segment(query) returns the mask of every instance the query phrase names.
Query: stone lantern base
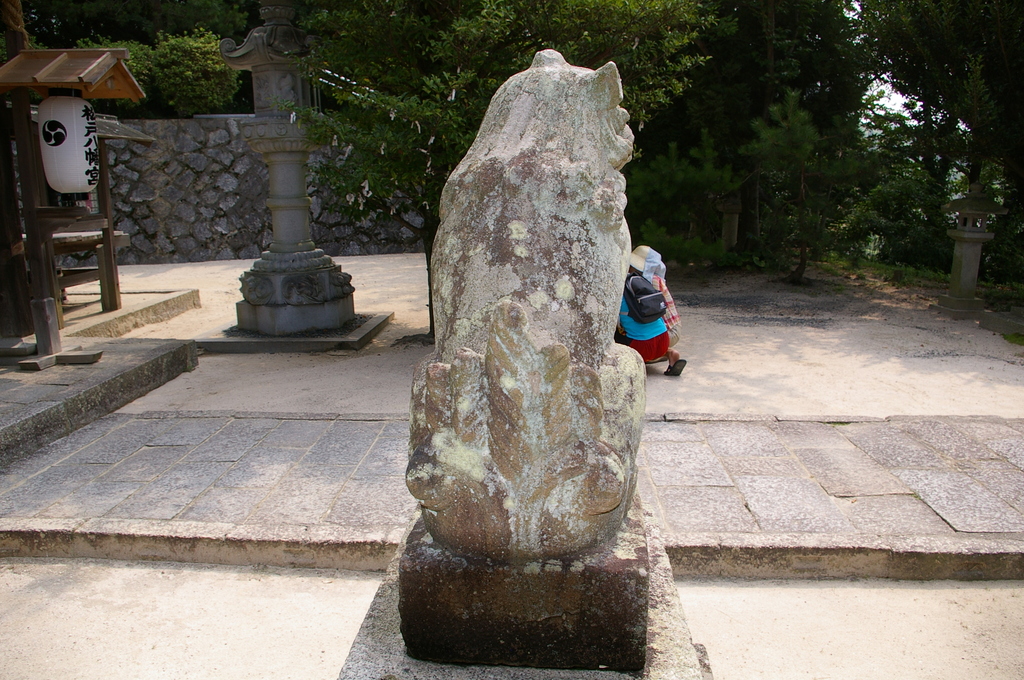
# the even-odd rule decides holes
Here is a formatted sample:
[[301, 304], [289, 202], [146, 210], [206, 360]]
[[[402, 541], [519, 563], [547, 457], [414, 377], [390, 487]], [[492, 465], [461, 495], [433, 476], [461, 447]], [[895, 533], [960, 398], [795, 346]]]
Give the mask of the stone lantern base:
[[940, 296], [933, 308], [946, 315], [956, 319], [979, 319], [984, 311], [984, 302], [975, 297], [976, 286], [983, 244], [994, 237], [994, 233], [974, 230], [952, 229], [946, 232], [955, 242], [953, 265], [951, 272], [949, 294]]
[[979, 319], [984, 311], [984, 301], [977, 298], [959, 298], [948, 295], [942, 295], [937, 298], [937, 303], [931, 306], [933, 309], [949, 317], [956, 319]]
[[280, 336], [314, 330], [339, 328], [354, 317], [352, 298], [313, 305], [270, 305], [256, 306], [243, 301], [236, 302], [238, 328], [261, 333], [265, 335]]
[[279, 336], [314, 330], [339, 328], [355, 316], [352, 294], [351, 275], [344, 272], [320, 251], [312, 251], [304, 260], [315, 263], [313, 268], [294, 271], [260, 271], [260, 265], [267, 266], [268, 261], [258, 261], [252, 270], [245, 272], [241, 277], [243, 300], [236, 303], [238, 326], [241, 330], [255, 331], [266, 335]]

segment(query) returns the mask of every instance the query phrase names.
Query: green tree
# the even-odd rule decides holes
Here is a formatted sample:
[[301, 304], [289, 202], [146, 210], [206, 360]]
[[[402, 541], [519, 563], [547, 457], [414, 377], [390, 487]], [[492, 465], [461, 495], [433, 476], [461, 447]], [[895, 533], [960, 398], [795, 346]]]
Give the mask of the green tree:
[[[630, 179], [675, 141], [681, 151], [700, 148], [703, 134], [713, 138], [720, 168], [728, 166], [744, 180], [740, 192], [743, 208], [740, 221], [740, 248], [749, 250], [775, 246], [761, 236], [762, 201], [769, 195], [762, 183], [759, 157], [745, 155], [741, 150], [755, 139], [753, 120], [770, 121], [770, 108], [781, 101], [787, 89], [800, 92], [800, 107], [810, 114], [812, 123], [821, 131], [834, 125], [834, 118], [850, 119], [857, 117], [868, 82], [868, 60], [858, 35], [851, 0], [718, 0], [704, 5], [719, 18], [693, 42], [695, 53], [705, 59], [688, 74], [692, 84], [638, 134], [637, 143], [647, 156], [628, 169]], [[626, 209], [631, 223], [642, 224], [647, 216]]]
[[950, 180], [950, 165], [932, 153], [931, 144], [920, 144], [919, 127], [908, 115], [880, 105], [875, 101], [864, 116], [865, 138], [868, 174], [860, 200], [853, 206], [843, 226], [841, 237], [853, 246], [848, 252], [856, 258], [866, 254], [884, 263], [948, 272], [952, 259], [952, 246], [945, 232], [953, 226], [952, 219], [941, 210], [954, 188]]
[[666, 153], [660, 154], [639, 166], [630, 173], [628, 189], [630, 211], [645, 217], [643, 222], [635, 225], [645, 243], [651, 240], [647, 234], [660, 228], [666, 232], [696, 238], [719, 232], [722, 218], [716, 207], [720, 198], [738, 189], [742, 180], [732, 169], [730, 164], [721, 162], [713, 140], [705, 130], [700, 146], [690, 150], [686, 156], [680, 155], [676, 142], [670, 142]]
[[306, 28], [318, 37], [313, 54], [304, 62], [333, 102], [333, 108], [322, 115], [307, 110], [302, 117], [312, 139], [345, 147], [348, 156], [343, 164], [325, 164], [315, 168], [316, 175], [347, 200], [342, 208], [355, 218], [390, 216], [422, 237], [428, 260], [439, 220], [438, 209], [443, 183], [470, 146], [492, 95], [503, 80], [528, 67], [536, 51], [547, 48], [559, 49], [571, 64], [594, 68], [614, 60], [621, 71], [626, 98], [624, 104], [634, 119], [642, 121], [684, 89], [686, 72], [696, 60], [684, 51], [700, 21], [694, 0], [486, 0], [419, 2], [412, 0], [325, 0], [308, 18]]
[[175, 35], [199, 28], [204, 28], [224, 37], [243, 37], [247, 26], [256, 25], [258, 18], [258, 0], [23, 0], [26, 29], [38, 45], [53, 48], [68, 48], [84, 40], [94, 42], [103, 39], [126, 41], [155, 45], [161, 33]]
[[174, 36], [161, 34], [155, 47], [131, 41], [95, 40], [81, 40], [77, 47], [116, 47], [129, 49], [128, 67], [146, 94], [145, 98], [137, 103], [126, 100], [96, 100], [95, 105], [100, 111], [126, 117], [156, 117], [189, 116], [199, 113], [223, 113], [234, 100], [240, 81], [239, 73], [226, 65], [220, 55], [218, 37], [203, 28], [190, 33]]
[[923, 167], [934, 180], [947, 181], [959, 171], [967, 177], [956, 193], [962, 193], [969, 182], [984, 180], [1011, 211], [991, 222], [997, 237], [984, 249], [981, 276], [1003, 282], [1021, 281], [1024, 262], [1024, 89], [1020, 85], [1024, 64], [1024, 4], [1007, 0], [864, 0], [860, 14], [864, 30], [877, 61], [877, 72], [909, 100], [908, 111], [914, 121], [913, 134]]
[[197, 29], [191, 33], [175, 36], [161, 35], [153, 59], [154, 82], [164, 100], [181, 116], [189, 116], [198, 113], [217, 113], [231, 102], [239, 85], [238, 72], [227, 65], [221, 57], [219, 49], [219, 38], [206, 29]]
[[763, 170], [769, 190], [766, 225], [777, 233], [776, 238], [780, 245], [796, 247], [799, 251], [799, 262], [785, 279], [792, 283], [801, 283], [812, 251], [821, 253], [827, 246], [831, 227], [843, 216], [851, 191], [860, 168], [857, 151], [860, 136], [857, 127], [838, 119], [824, 135], [815, 125], [810, 112], [800, 106], [800, 92], [790, 89], [782, 101], [769, 107], [769, 122], [758, 119], [753, 123], [755, 139], [741, 150], [758, 161]]
[[1009, 172], [1020, 191], [1024, 189], [1024, 89], [1021, 85], [1021, 75], [1024, 71], [1024, 5], [1016, 1], [996, 0], [865, 0], [860, 8], [863, 27], [878, 62], [878, 69], [897, 91], [912, 101], [912, 114], [919, 123], [921, 137], [927, 137], [938, 151], [957, 160], [971, 182], [980, 179], [983, 162], [994, 162]]

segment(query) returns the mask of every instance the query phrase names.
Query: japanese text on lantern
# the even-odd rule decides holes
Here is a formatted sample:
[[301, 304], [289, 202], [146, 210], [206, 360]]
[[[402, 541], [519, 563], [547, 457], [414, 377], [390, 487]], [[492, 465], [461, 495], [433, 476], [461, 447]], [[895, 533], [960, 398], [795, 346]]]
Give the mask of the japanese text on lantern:
[[93, 108], [86, 103], [82, 108], [81, 117], [86, 121], [85, 132], [85, 156], [88, 166], [84, 173], [87, 177], [89, 186], [97, 185], [99, 177], [99, 154], [98, 141], [96, 135], [97, 129], [95, 113]]

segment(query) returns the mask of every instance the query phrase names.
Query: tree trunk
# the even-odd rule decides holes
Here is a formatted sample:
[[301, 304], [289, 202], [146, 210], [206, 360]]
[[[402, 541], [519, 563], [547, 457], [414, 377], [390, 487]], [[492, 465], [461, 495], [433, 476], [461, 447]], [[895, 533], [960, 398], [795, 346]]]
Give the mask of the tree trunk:
[[742, 209], [739, 219], [736, 250], [740, 252], [753, 250], [760, 239], [759, 204], [759, 173], [759, 167], [742, 183], [739, 190]]
[[[13, 123], [10, 112], [5, 106], [0, 112], [0, 139], [6, 143], [0, 144], [0, 337], [11, 338], [21, 338], [32, 334], [34, 329], [30, 305], [31, 296], [26, 265], [25, 245], [22, 236], [21, 222], [16, 200], [15, 173], [10, 141], [13, 135]], [[8, 37], [8, 45], [13, 44], [12, 38]]]
[[427, 270], [428, 294], [429, 334], [431, 338], [435, 338], [435, 324], [433, 298], [433, 274], [431, 269], [432, 261], [432, 253], [433, 245], [439, 225], [439, 220], [431, 214], [424, 215], [424, 222], [421, 233], [421, 237], [424, 245], [424, 251]]
[[808, 243], [805, 241], [800, 243], [800, 256], [798, 264], [794, 270], [782, 280], [792, 284], [800, 284], [804, 283], [804, 276], [808, 260]]
[[969, 164], [968, 173], [968, 185], [980, 182], [983, 165], [982, 161], [973, 161]]

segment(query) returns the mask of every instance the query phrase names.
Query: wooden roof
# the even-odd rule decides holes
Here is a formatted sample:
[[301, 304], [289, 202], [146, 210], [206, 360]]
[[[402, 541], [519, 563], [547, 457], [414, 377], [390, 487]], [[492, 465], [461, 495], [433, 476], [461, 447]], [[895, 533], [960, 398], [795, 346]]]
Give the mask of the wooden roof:
[[18, 87], [30, 87], [46, 97], [49, 88], [72, 88], [81, 90], [84, 98], [128, 98], [136, 102], [145, 95], [123, 61], [128, 58], [128, 49], [70, 49], [66, 50], [41, 49], [22, 51], [0, 67], [0, 94]]

